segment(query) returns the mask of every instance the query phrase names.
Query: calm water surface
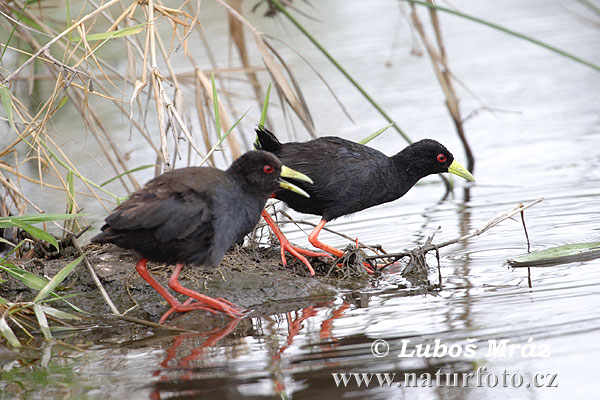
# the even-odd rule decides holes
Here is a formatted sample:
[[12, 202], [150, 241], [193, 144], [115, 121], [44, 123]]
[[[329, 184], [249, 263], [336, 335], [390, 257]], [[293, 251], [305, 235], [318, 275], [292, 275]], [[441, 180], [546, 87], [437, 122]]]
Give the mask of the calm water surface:
[[[387, 274], [381, 283], [362, 293], [348, 292], [290, 313], [217, 326], [202, 335], [160, 336], [142, 329], [134, 336], [116, 336], [84, 354], [49, 347], [47, 361], [41, 360], [31, 369], [5, 364], [4, 373], [21, 374], [31, 398], [159, 398], [420, 399], [500, 399], [595, 398], [600, 339], [600, 259], [532, 270], [533, 289], [528, 287], [526, 270], [508, 268], [505, 260], [528, 251], [520, 220], [507, 220], [475, 240], [441, 249], [444, 290], [424, 295], [405, 290], [397, 274]], [[429, 177], [401, 199], [333, 222], [330, 227], [392, 251], [414, 247], [441, 226], [437, 241], [446, 241], [477, 228], [489, 219], [519, 203], [542, 197], [546, 200], [525, 212], [533, 250], [571, 242], [600, 240], [600, 74], [528, 44], [458, 18], [442, 15], [442, 25], [453, 72], [480, 98], [484, 106], [498, 110], [492, 114], [479, 109], [482, 105], [463, 88], [458, 88], [464, 115], [478, 108], [480, 112], [465, 123], [477, 159], [476, 184], [465, 190], [464, 182], [458, 182], [454, 195], [444, 200], [439, 178]], [[461, 162], [465, 161], [427, 58], [409, 56], [412, 44], [409, 30], [395, 2], [343, 2], [326, 1], [316, 6], [327, 23], [305, 22], [318, 37], [414, 139], [430, 136], [444, 142]], [[463, 0], [452, 3], [462, 10], [505, 25], [600, 63], [599, 28], [586, 22], [576, 2], [529, 0], [524, 2]], [[292, 28], [268, 20], [263, 28], [297, 44], [328, 79], [358, 124], [354, 125], [346, 119], [314, 74], [291, 53], [283, 50], [296, 68], [320, 135], [332, 133], [358, 140], [386, 124], [307, 42], [297, 38]], [[380, 387], [375, 376], [367, 389], [350, 380], [347, 388], [336, 387], [332, 372], [395, 373], [392, 387]], [[469, 387], [435, 386], [435, 373], [472, 373], [485, 367], [481, 388], [474, 379]], [[405, 345], [407, 353], [437, 342], [454, 350], [453, 356], [400, 356]], [[406, 145], [395, 133], [388, 132], [370, 144], [390, 155]], [[434, 382], [430, 387], [404, 387], [404, 373], [432, 374]], [[502, 339], [513, 345], [531, 345], [512, 354], [488, 354], [490, 342], [499, 344]], [[556, 387], [526, 388], [536, 374], [545, 374], [538, 382], [548, 385], [553, 375]], [[306, 246], [305, 233], [288, 228], [289, 239]], [[324, 232], [320, 238], [336, 246], [346, 246], [345, 240]], [[208, 35], [218, 35], [219, 28], [208, 19], [204, 22]], [[285, 138], [283, 121], [281, 139], [306, 138], [301, 129]], [[523, 379], [521, 388], [502, 388], [503, 370], [509, 387]], [[18, 389], [1, 393], [0, 398], [10, 398]], [[377, 358], [372, 352], [382, 352], [389, 346], [389, 354]], [[485, 377], [489, 372], [500, 379], [495, 388], [493, 378]]]

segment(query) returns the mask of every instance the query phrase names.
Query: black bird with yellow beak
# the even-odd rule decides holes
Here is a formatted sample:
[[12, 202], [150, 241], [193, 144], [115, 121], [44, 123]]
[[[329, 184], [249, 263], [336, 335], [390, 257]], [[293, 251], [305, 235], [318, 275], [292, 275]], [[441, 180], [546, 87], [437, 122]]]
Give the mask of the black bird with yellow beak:
[[[456, 161], [451, 153], [440, 143], [431, 139], [423, 139], [408, 146], [394, 156], [389, 157], [379, 151], [364, 145], [337, 137], [323, 137], [305, 142], [280, 143], [274, 134], [260, 125], [256, 130], [257, 135], [256, 148], [274, 153], [285, 165], [310, 176], [314, 183], [297, 182], [298, 186], [310, 194], [310, 199], [289, 192], [278, 190], [274, 195], [296, 211], [309, 214], [320, 215], [322, 219], [309, 236], [309, 242], [314, 246], [338, 257], [343, 256], [343, 251], [320, 242], [317, 237], [324, 225], [333, 219], [398, 199], [406, 193], [422, 178], [428, 175], [449, 172], [470, 181], [475, 181], [473, 175]], [[284, 250], [288, 251], [302, 261], [314, 276], [314, 271], [307, 260], [302, 254], [312, 256], [327, 255], [292, 246], [267, 214], [262, 214], [280, 240], [282, 251], [282, 259], [285, 266]]]
[[[215, 299], [183, 287], [177, 279], [184, 264], [217, 266], [229, 248], [243, 239], [256, 225], [267, 200], [276, 190], [283, 189], [293, 191], [302, 197], [309, 197], [306, 192], [281, 178], [292, 178], [297, 182], [311, 183], [310, 178], [283, 165], [274, 154], [263, 151], [250, 151], [240, 157], [225, 171], [208, 167], [191, 167], [172, 170], [153, 179], [113, 211], [106, 219], [101, 233], [91, 240], [97, 243], [113, 243], [120, 247], [137, 251], [142, 257], [136, 266], [138, 273], [156, 290], [164, 297], [171, 307], [160, 320], [162, 324], [171, 313], [202, 309], [213, 313], [222, 312], [234, 318], [242, 317], [242, 311], [226, 299]], [[176, 265], [168, 283], [170, 288], [190, 298], [182, 304], [151, 276], [146, 267], [147, 261], [151, 261]]]

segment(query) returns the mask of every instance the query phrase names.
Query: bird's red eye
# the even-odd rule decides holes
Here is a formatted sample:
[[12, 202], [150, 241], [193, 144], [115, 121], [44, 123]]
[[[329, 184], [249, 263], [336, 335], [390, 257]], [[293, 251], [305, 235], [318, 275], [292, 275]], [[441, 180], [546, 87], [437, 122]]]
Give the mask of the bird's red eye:
[[272, 173], [274, 172], [274, 168], [270, 165], [266, 165], [263, 167], [263, 171], [268, 174]]
[[441, 153], [437, 155], [437, 158], [438, 162], [442, 163], [447, 161], [447, 156], [445, 154]]

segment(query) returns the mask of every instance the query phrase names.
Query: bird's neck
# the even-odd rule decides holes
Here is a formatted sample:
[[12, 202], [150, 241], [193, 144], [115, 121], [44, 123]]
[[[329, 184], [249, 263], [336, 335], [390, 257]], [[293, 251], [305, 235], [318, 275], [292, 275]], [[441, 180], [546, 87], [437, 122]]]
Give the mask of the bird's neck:
[[407, 192], [422, 178], [426, 175], [419, 171], [411, 161], [407, 152], [403, 150], [390, 158], [393, 170], [395, 171], [395, 179], [400, 181], [397, 186], [401, 196]]

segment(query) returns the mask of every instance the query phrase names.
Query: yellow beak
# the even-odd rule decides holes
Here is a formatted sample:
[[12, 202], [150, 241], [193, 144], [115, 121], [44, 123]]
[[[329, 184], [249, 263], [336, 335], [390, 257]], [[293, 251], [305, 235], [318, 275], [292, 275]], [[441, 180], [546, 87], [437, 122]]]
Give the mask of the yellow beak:
[[475, 179], [471, 173], [465, 168], [460, 165], [455, 159], [451, 164], [448, 169], [448, 172], [454, 174], [463, 178], [467, 180], [468, 181], [475, 181]]
[[[292, 169], [282, 164], [281, 172], [280, 176], [284, 178], [289, 178], [310, 183], [312, 184], [314, 182], [308, 176], [302, 173]], [[295, 185], [280, 178], [279, 186], [283, 188], [294, 192], [300, 195], [308, 198], [310, 197], [308, 193], [302, 189]]]

